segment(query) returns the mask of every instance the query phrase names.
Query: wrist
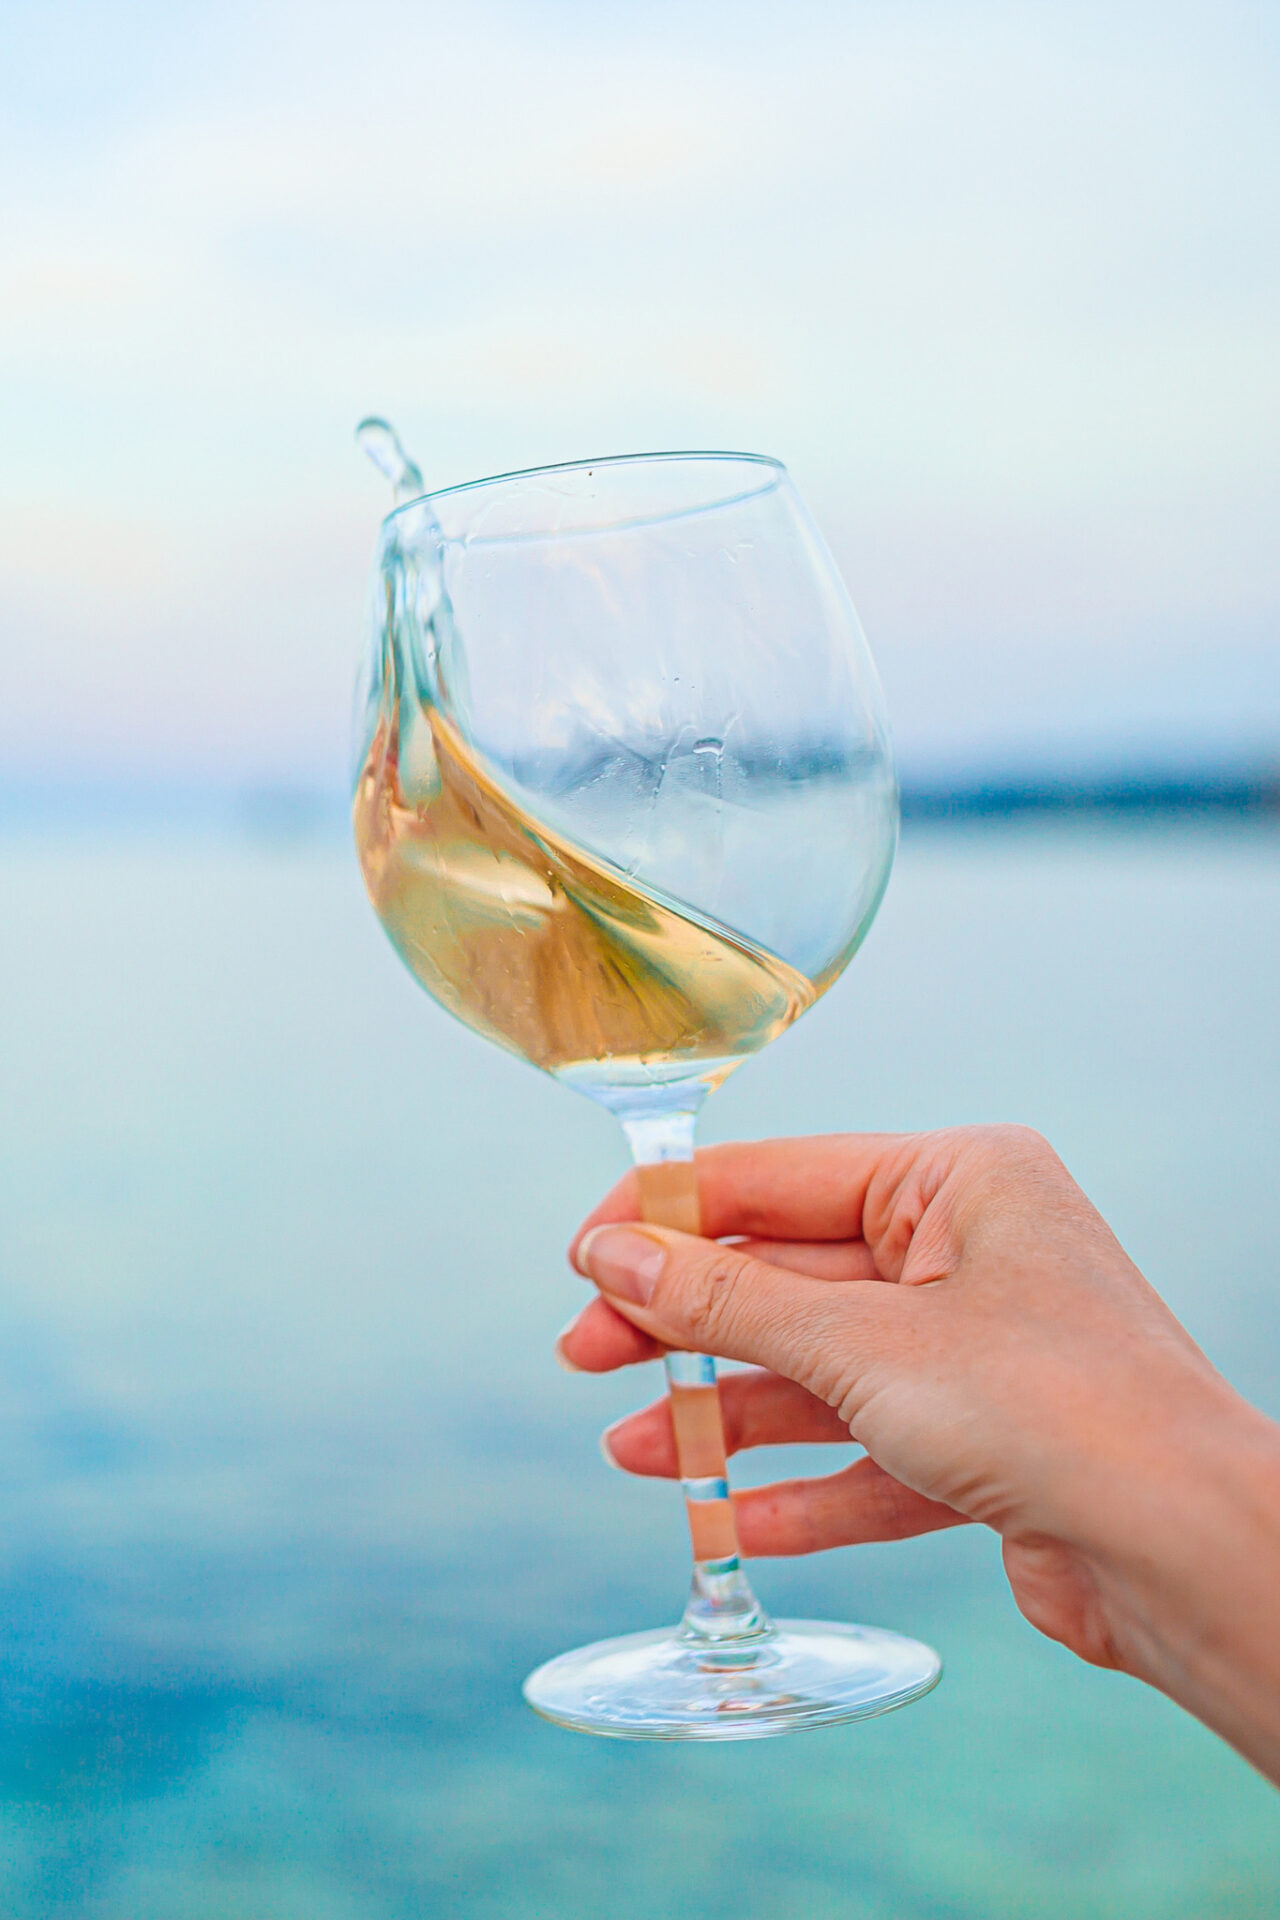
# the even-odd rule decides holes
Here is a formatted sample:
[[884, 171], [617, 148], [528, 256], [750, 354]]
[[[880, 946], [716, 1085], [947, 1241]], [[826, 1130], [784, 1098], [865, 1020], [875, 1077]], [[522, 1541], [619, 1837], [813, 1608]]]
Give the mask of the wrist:
[[1112, 1496], [1101, 1501], [1095, 1537], [1085, 1548], [1114, 1628], [1114, 1646], [1122, 1667], [1164, 1691], [1219, 1732], [1271, 1777], [1280, 1781], [1280, 1428], [1243, 1402], [1224, 1382], [1214, 1380], [1209, 1390], [1192, 1393], [1164, 1423], [1155, 1424], [1133, 1458], [1133, 1476], [1121, 1471]]

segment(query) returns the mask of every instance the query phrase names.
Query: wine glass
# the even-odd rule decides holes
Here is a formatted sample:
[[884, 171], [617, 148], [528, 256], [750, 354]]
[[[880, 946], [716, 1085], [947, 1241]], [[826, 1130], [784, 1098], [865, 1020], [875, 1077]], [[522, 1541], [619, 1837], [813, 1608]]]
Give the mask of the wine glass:
[[[357, 709], [354, 829], [369, 896], [393, 944], [421, 985], [460, 1020], [616, 1114], [633, 1149], [644, 1218], [697, 1233], [700, 1222], [693, 1145], [696, 1116], [709, 1090], [806, 1010], [842, 971], [866, 933], [886, 885], [896, 840], [897, 789], [874, 665], [833, 561], [781, 463], [761, 455], [685, 453], [606, 458], [508, 474], [430, 494], [382, 421], [360, 433], [404, 501], [383, 521]], [[882, 1629], [767, 1618], [739, 1562], [713, 1358], [672, 1351], [665, 1362], [695, 1565], [680, 1625], [602, 1642], [549, 1661], [525, 1682], [528, 1703], [555, 1723], [617, 1738], [746, 1738], [882, 1712], [927, 1692], [941, 1672], [931, 1649]]]

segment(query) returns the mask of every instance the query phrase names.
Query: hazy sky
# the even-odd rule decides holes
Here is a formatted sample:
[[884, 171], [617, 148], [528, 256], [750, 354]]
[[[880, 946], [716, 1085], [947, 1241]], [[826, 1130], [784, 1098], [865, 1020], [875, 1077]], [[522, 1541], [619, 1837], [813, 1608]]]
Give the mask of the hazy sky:
[[730, 445], [786, 459], [830, 536], [879, 659], [903, 756], [914, 771], [983, 760], [1280, 748], [1280, 13], [1273, 0], [1012, 6], [972, 0], [478, 4], [270, 0], [195, 5], [9, 0], [0, 26], [0, 775], [334, 781], [341, 778], [360, 603], [383, 493], [350, 441], [355, 420], [373, 408], [396, 418], [432, 484], [544, 460], [662, 446]]

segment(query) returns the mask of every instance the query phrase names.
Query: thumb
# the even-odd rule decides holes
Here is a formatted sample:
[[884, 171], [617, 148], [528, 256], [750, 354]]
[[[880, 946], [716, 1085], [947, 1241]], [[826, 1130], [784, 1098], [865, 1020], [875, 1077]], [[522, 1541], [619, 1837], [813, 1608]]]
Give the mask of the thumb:
[[664, 1344], [760, 1365], [798, 1382], [833, 1406], [839, 1406], [866, 1367], [886, 1354], [900, 1301], [898, 1288], [876, 1281], [828, 1282], [774, 1266], [735, 1248], [650, 1224], [601, 1225], [584, 1236], [576, 1251], [576, 1263], [623, 1316]]

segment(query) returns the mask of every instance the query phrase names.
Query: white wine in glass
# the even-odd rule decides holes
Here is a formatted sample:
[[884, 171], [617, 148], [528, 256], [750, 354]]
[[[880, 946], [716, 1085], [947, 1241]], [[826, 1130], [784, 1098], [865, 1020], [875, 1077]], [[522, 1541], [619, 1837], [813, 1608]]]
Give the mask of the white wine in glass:
[[[645, 1218], [696, 1232], [700, 1226], [692, 1137], [701, 1101], [745, 1058], [790, 1026], [837, 977], [866, 933], [888, 878], [896, 836], [896, 787], [875, 671], [835, 567], [780, 464], [755, 455], [675, 454], [617, 458], [522, 472], [428, 495], [384, 422], [360, 430], [404, 500], [383, 524], [357, 712], [354, 830], [369, 895], [395, 947], [421, 985], [461, 1021], [614, 1111], [632, 1144]], [[607, 1641], [551, 1660], [526, 1681], [526, 1698], [545, 1718], [586, 1731], [632, 1738], [748, 1738], [885, 1711], [930, 1689], [941, 1670], [932, 1650], [885, 1630], [768, 1618], [749, 1587], [738, 1556], [712, 1359], [672, 1352], [666, 1363], [694, 1556], [692, 1589], [679, 1627]]]

